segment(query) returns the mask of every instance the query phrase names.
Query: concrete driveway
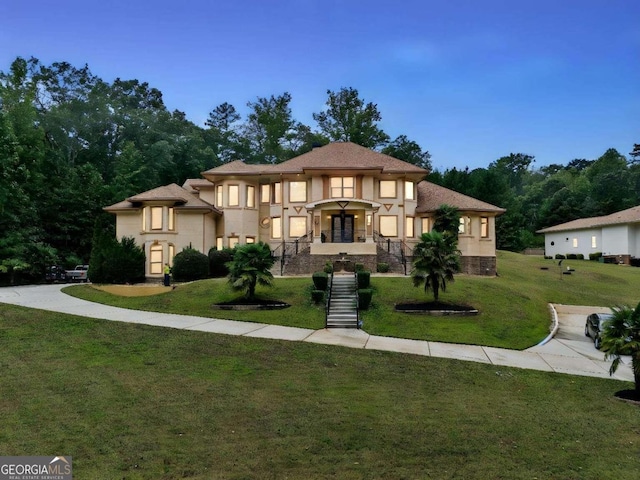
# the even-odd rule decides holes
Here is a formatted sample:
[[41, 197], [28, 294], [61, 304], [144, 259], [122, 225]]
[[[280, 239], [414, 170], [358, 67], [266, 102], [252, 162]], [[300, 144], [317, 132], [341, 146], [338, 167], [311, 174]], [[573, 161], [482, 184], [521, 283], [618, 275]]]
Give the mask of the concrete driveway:
[[[93, 303], [66, 295], [59, 290], [66, 285], [42, 285], [0, 288], [0, 303], [12, 304], [93, 318], [223, 334], [308, 342], [375, 350], [381, 350], [491, 364], [497, 367], [504, 366], [567, 374], [608, 378], [634, 382], [629, 358], [625, 358], [613, 378], [608, 373], [611, 362], [604, 361], [604, 354], [595, 349], [592, 340], [584, 336], [584, 322], [589, 313], [609, 310], [601, 307], [554, 305], [558, 320], [558, 328], [554, 335], [543, 344], [521, 351], [482, 346], [441, 343], [370, 335], [363, 330], [341, 329], [326, 329], [316, 330], [192, 316], [130, 310]], [[3, 314], [0, 305], [0, 321]]]

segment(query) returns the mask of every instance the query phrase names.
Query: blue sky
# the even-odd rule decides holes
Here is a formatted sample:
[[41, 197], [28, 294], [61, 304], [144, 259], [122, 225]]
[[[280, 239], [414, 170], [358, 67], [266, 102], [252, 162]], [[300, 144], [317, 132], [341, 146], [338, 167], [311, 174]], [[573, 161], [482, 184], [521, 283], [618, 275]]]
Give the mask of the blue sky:
[[485, 167], [501, 156], [519, 152], [536, 156], [535, 166], [568, 162], [575, 158], [595, 159], [612, 147], [626, 155], [640, 138], [640, 2], [636, 0], [392, 0], [258, 0], [212, 1], [120, 0], [96, 1], [3, 0], [0, 4], [0, 70], [6, 71], [17, 56], [39, 58], [42, 62], [67, 61], [77, 66], [88, 64], [93, 73], [108, 81], [135, 78], [161, 90], [168, 108], [183, 110], [191, 121], [201, 125], [214, 107], [228, 101], [245, 115], [248, 100], [291, 92], [294, 118], [315, 127], [311, 114], [322, 110], [328, 90], [355, 87], [363, 99], [377, 104], [382, 116], [381, 126], [392, 138], [403, 133], [430, 152], [436, 169]]

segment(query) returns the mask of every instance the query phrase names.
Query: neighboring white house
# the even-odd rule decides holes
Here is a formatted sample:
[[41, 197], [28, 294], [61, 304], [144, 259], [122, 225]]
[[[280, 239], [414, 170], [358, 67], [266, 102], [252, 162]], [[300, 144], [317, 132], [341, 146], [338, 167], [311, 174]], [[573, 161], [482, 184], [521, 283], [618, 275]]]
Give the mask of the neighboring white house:
[[640, 205], [610, 215], [580, 219], [536, 231], [545, 235], [545, 254], [549, 256], [573, 254], [582, 254], [586, 259], [590, 254], [600, 252], [604, 256], [619, 262], [628, 264], [632, 258], [640, 258]]
[[283, 274], [309, 273], [321, 269], [327, 261], [344, 261], [363, 264], [372, 271], [382, 262], [409, 269], [411, 252], [422, 233], [431, 231], [435, 210], [444, 203], [458, 208], [461, 215], [459, 242], [464, 273], [496, 275], [495, 217], [503, 213], [503, 209], [424, 181], [428, 171], [414, 165], [351, 143], [331, 143], [279, 164], [246, 164], [241, 161], [230, 162], [202, 173], [204, 178], [187, 180], [182, 187], [173, 184], [136, 195], [104, 209], [116, 215], [116, 234], [118, 238], [133, 237], [138, 245], [142, 245], [147, 258], [146, 275], [152, 278], [161, 276], [163, 263], [171, 263], [175, 254], [190, 246], [206, 254], [213, 247], [220, 249], [246, 243], [264, 241], [281, 260]]

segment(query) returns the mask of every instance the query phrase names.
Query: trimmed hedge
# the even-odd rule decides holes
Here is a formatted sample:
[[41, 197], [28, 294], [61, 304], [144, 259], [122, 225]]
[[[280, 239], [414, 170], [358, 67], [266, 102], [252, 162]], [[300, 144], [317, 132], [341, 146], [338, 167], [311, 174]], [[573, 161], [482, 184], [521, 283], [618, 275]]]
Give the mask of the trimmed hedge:
[[187, 281], [191, 281], [203, 279], [209, 277], [209, 257], [206, 255], [192, 248], [185, 248], [184, 250], [176, 255], [174, 259], [172, 270], [173, 279], [180, 282]]
[[325, 295], [325, 291], [323, 290], [317, 290], [315, 289], [311, 291], [311, 297], [313, 302], [317, 304], [318, 304], [324, 301]]
[[371, 303], [373, 293], [373, 289], [358, 289], [358, 308], [361, 310], [367, 310]]
[[370, 283], [370, 272], [366, 271], [357, 271], [356, 275], [357, 281], [357, 285], [358, 289], [365, 289], [369, 287]]
[[314, 272], [312, 275], [312, 279], [316, 290], [326, 291], [328, 287], [328, 274], [325, 272]]
[[384, 262], [381, 262], [377, 264], [377, 272], [380, 273], [385, 273], [389, 272], [390, 268], [389, 264]]

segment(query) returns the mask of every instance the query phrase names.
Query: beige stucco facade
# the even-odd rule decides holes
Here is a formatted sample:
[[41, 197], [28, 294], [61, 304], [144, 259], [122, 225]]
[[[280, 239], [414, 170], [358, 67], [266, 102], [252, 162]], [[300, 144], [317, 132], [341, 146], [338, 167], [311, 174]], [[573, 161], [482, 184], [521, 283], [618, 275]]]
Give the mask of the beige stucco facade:
[[[350, 143], [333, 143], [277, 165], [250, 165], [237, 161], [203, 172], [203, 179], [188, 179], [182, 187], [175, 184], [148, 191], [105, 209], [116, 215], [117, 237], [131, 236], [144, 247], [147, 258], [147, 277], [159, 276], [158, 265], [161, 250], [161, 263], [171, 263], [172, 257], [188, 245], [206, 253], [212, 248], [222, 248], [261, 241], [269, 244], [276, 255], [299, 253], [304, 248], [305, 254], [326, 258], [345, 255], [364, 260], [374, 267], [380, 249], [400, 248], [408, 256], [422, 233], [431, 230], [435, 209], [444, 203], [457, 207], [462, 215], [459, 247], [463, 256], [493, 259], [493, 271], [489, 272], [483, 260], [480, 274], [495, 273], [495, 217], [505, 210], [423, 181], [428, 172], [416, 166]], [[316, 264], [309, 259], [308, 267]]]

